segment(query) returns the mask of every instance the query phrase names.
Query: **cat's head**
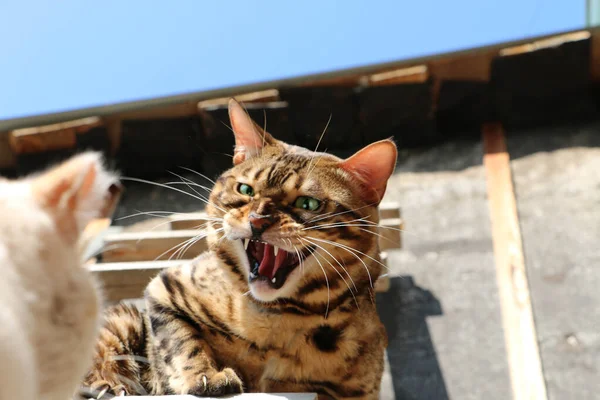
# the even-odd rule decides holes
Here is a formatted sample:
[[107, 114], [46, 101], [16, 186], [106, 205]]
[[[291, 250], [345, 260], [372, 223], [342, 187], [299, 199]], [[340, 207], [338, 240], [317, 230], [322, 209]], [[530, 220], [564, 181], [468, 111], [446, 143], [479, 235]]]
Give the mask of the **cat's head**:
[[63, 262], [80, 265], [78, 241], [83, 230], [92, 219], [105, 216], [111, 212], [120, 188], [117, 177], [105, 169], [100, 153], [87, 152], [73, 157], [57, 166], [35, 175], [15, 180], [0, 179], [0, 260], [14, 264], [20, 268], [39, 268], [43, 265], [49, 265], [53, 262]]
[[213, 224], [213, 233], [210, 238], [211, 244], [216, 246], [224, 258], [236, 257], [243, 271], [234, 271], [247, 281], [252, 295], [258, 300], [268, 302], [283, 298], [299, 298], [312, 303], [343, 296], [372, 284], [382, 271], [378, 261], [377, 207], [385, 193], [387, 182], [395, 167], [397, 150], [393, 141], [385, 140], [370, 144], [344, 161], [330, 154], [315, 152], [276, 140], [253, 121], [239, 104], [232, 100], [229, 105], [229, 113], [236, 144], [233, 157], [234, 166], [219, 177], [210, 197], [209, 214], [222, 219], [222, 223]]

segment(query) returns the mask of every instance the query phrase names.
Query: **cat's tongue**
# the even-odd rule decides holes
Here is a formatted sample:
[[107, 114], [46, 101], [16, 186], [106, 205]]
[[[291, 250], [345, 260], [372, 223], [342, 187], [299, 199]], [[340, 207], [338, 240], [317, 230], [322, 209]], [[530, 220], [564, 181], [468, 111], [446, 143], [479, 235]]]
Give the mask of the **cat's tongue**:
[[262, 260], [261, 260], [258, 271], [259, 275], [268, 277], [270, 280], [274, 277], [279, 268], [283, 265], [286, 260], [287, 252], [280, 249], [278, 252], [277, 256], [275, 256], [274, 251], [274, 247], [269, 244], [265, 244], [264, 247]]

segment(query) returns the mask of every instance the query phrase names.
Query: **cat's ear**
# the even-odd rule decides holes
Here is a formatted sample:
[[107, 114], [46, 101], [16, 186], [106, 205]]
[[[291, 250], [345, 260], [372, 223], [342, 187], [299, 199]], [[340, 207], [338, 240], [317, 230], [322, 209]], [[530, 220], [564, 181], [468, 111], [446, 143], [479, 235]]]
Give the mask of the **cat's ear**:
[[72, 158], [34, 178], [32, 182], [32, 192], [37, 203], [44, 208], [52, 215], [60, 234], [70, 241], [76, 241], [85, 227], [92, 219], [109, 217], [113, 212], [122, 189], [116, 175], [105, 169], [102, 157], [98, 152], [86, 152]]
[[340, 167], [347, 172], [357, 181], [361, 188], [361, 194], [364, 200], [370, 204], [377, 205], [381, 202], [386, 190], [388, 180], [394, 171], [397, 158], [397, 149], [395, 143], [391, 140], [383, 140], [371, 144], [360, 150], [349, 158], [341, 162]]
[[230, 120], [235, 137], [235, 146], [233, 160], [234, 166], [260, 153], [263, 147], [267, 145], [274, 144], [275, 140], [257, 124], [253, 121], [245, 110], [234, 98], [230, 99], [228, 108]]

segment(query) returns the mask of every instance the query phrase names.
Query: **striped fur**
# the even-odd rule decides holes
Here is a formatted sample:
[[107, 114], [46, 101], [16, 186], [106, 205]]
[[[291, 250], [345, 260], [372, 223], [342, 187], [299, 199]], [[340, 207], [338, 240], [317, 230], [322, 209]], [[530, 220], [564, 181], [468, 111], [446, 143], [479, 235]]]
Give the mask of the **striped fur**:
[[[84, 383], [94, 389], [109, 389], [110, 393], [153, 394], [189, 393], [202, 396], [244, 392], [318, 392], [322, 398], [351, 399], [378, 399], [387, 338], [376, 311], [373, 284], [382, 272], [376, 230], [378, 219], [377, 207], [391, 170], [384, 172], [383, 190], [380, 171], [370, 171], [367, 161], [373, 159], [360, 154], [346, 161], [324, 153], [316, 153], [277, 141], [255, 125], [248, 125], [233, 104], [230, 113], [236, 137], [235, 166], [218, 178], [210, 196], [207, 211], [216, 220], [210, 222], [210, 250], [192, 261], [164, 271], [151, 281], [145, 293], [146, 315], [124, 305], [109, 310], [96, 352], [95, 364]], [[249, 260], [242, 241], [254, 234], [262, 240], [300, 257], [304, 261], [289, 274], [282, 287], [276, 290], [266, 284], [251, 283]], [[293, 206], [298, 196], [310, 196], [322, 202], [315, 212]], [[251, 213], [269, 216], [265, 230], [250, 232], [248, 218]], [[395, 161], [395, 146], [387, 140], [376, 155]], [[253, 197], [239, 193], [240, 182], [252, 186]], [[252, 142], [253, 131], [259, 139]]]

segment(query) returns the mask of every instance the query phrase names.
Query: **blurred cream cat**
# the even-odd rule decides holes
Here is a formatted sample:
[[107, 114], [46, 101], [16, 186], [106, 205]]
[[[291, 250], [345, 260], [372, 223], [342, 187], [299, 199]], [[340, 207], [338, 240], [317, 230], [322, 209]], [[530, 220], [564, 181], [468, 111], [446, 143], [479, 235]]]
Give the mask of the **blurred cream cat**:
[[71, 397], [90, 363], [99, 321], [101, 299], [90, 274], [82, 265], [78, 242], [81, 232], [92, 219], [103, 215], [118, 183], [117, 176], [105, 170], [100, 153], [86, 152], [74, 157], [58, 166], [36, 176], [11, 181], [0, 178], [0, 400], [65, 400]]

